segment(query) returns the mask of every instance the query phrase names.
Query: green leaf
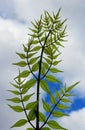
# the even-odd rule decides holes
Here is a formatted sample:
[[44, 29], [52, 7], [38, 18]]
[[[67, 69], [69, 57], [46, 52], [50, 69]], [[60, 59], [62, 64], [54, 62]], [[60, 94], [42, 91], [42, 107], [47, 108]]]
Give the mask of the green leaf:
[[45, 62], [43, 62], [43, 67], [44, 65], [45, 69], [48, 69], [49, 67], [47, 63]]
[[45, 128], [41, 128], [41, 130], [52, 130], [48, 127], [43, 127]]
[[29, 76], [30, 72], [27, 70], [25, 70], [19, 74], [16, 78], [21, 77], [19, 78], [24, 78], [28, 76]]
[[66, 130], [66, 129], [59, 125], [56, 121], [52, 120], [51, 120], [47, 122], [48, 126], [49, 126], [54, 129], [57, 129]]
[[39, 69], [39, 65], [40, 64], [36, 63], [32, 66], [32, 71], [34, 72], [38, 70]]
[[36, 81], [35, 79], [31, 79], [24, 84], [22, 86], [23, 89], [27, 88], [31, 89], [30, 88], [35, 85]]
[[10, 83], [13, 87], [18, 88], [19, 88], [17, 84]]
[[55, 66], [63, 60], [58, 60], [60, 61], [54, 61], [53, 64]]
[[57, 107], [58, 109], [65, 110], [63, 109], [68, 109], [69, 107], [63, 104], [58, 104]]
[[60, 95], [58, 91], [56, 91], [56, 96], [59, 100], [60, 99]]
[[68, 103], [72, 103], [72, 101], [68, 99], [64, 98], [60, 100], [63, 102]]
[[60, 82], [61, 83], [57, 78], [52, 75], [47, 75], [46, 78], [48, 81], [53, 82]]
[[23, 108], [20, 106], [12, 106], [8, 104], [9, 107], [13, 110], [17, 112], [23, 112]]
[[25, 59], [26, 58], [25, 54], [19, 53], [18, 52], [15, 54], [20, 55], [18, 56], [22, 59]]
[[28, 128], [25, 130], [35, 130], [32, 128]]
[[43, 105], [43, 109], [44, 107], [45, 111], [50, 112], [51, 110], [51, 109], [50, 105], [43, 100], [42, 99]]
[[67, 116], [69, 115], [65, 114], [60, 111], [54, 111], [53, 113], [52, 111], [52, 115], [55, 117], [60, 117]]
[[80, 82], [81, 81], [77, 82], [71, 86], [67, 88], [66, 92], [70, 92], [76, 85], [80, 83]]
[[67, 97], [74, 96], [76, 95], [72, 94], [66, 93], [65, 96]]
[[50, 71], [53, 73], [64, 72], [55, 68], [50, 68]]
[[39, 43], [39, 41], [37, 40], [33, 40], [32, 43], [35, 44]]
[[16, 95], [20, 95], [20, 92], [16, 90], [7, 90], [10, 92]]
[[43, 113], [39, 112], [39, 120], [40, 122], [44, 122], [46, 119], [45, 115]]
[[51, 93], [50, 98], [52, 104], [56, 104], [56, 99]]
[[42, 80], [40, 82], [41, 89], [42, 88], [45, 92], [50, 93], [50, 91], [48, 87], [48, 83], [47, 85], [46, 81]]
[[16, 103], [20, 103], [22, 101], [20, 99], [16, 97], [17, 98], [6, 99], [9, 101]]
[[22, 100], [24, 101], [24, 102], [29, 100], [31, 97], [32, 95], [33, 97], [34, 93], [27, 95], [24, 96]]
[[13, 63], [13, 65], [16, 65], [21, 67], [24, 67], [28, 64], [24, 61], [19, 61], [21, 62]]
[[29, 103], [26, 105], [26, 109], [29, 110], [30, 110], [36, 107], [37, 103], [36, 101]]
[[23, 45], [24, 51], [27, 52], [28, 52], [27, 46], [26, 48], [24, 44]]
[[29, 64], [34, 64], [37, 60], [39, 57], [35, 57], [37, 58], [32, 58], [29, 62]]
[[39, 46], [37, 46], [35, 47], [30, 51], [38, 51], [42, 48]]
[[18, 121], [10, 128], [16, 127], [20, 127], [26, 124], [27, 122], [27, 120], [26, 119], [22, 119]]
[[36, 116], [36, 112], [35, 109], [33, 109], [29, 112], [28, 116], [29, 120], [35, 120]]
[[28, 54], [28, 58], [30, 58], [36, 54], [37, 52], [33, 53]]

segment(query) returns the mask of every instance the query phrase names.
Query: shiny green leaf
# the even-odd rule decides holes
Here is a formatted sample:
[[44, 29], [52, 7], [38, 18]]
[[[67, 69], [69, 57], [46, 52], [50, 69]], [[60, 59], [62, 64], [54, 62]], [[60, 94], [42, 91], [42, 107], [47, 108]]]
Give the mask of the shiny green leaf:
[[32, 58], [29, 62], [29, 64], [33, 64], [37, 61], [38, 57], [34, 58]]

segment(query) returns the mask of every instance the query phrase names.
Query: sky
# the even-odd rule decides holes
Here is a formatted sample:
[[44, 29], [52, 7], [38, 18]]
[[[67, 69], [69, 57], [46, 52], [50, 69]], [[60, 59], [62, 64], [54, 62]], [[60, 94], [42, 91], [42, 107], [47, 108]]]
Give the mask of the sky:
[[[74, 93], [76, 94], [75, 98], [73, 99], [73, 103], [69, 111], [69, 117], [65, 117], [59, 120], [60, 123], [69, 130], [85, 130], [85, 83], [84, 85], [85, 77], [85, 58], [84, 60], [85, 52], [85, 38], [84, 34], [85, 30], [85, 1], [83, 0], [69, 0], [71, 1], [65, 0], [41, 0], [43, 1], [37, 0], [0, 0], [0, 129], [3, 130], [9, 130], [11, 125], [15, 122], [14, 121], [18, 120], [21, 115], [16, 114], [7, 106], [8, 102], [5, 100], [10, 97], [9, 93], [6, 91], [11, 88], [10, 84], [9, 82], [13, 81], [14, 76], [17, 72], [17, 67], [13, 66], [12, 63], [17, 61], [17, 57], [15, 53], [18, 52], [22, 51], [22, 43], [26, 44], [28, 39], [28, 35], [27, 34], [29, 30], [28, 29], [31, 25], [31, 21], [38, 18], [44, 11], [45, 10], [49, 11], [49, 13], [55, 12], [56, 13], [60, 7], [61, 9], [61, 18], [68, 18], [67, 23], [67, 32], [68, 36], [67, 38], [68, 42], [65, 43], [65, 47], [63, 50], [61, 47], [62, 54], [59, 59], [62, 59], [62, 63], [60, 63], [59, 68], [65, 72], [61, 74], [58, 76], [62, 78], [64, 83], [66, 82], [69, 86], [77, 81], [81, 81], [79, 85], [74, 89]], [[21, 130], [25, 127], [18, 129]], [[18, 130], [16, 129], [14, 128], [14, 130]]]

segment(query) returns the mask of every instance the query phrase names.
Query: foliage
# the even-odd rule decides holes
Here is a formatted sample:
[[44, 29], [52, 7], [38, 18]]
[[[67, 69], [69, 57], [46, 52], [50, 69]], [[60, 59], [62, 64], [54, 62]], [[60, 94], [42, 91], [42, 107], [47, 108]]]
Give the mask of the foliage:
[[[45, 11], [43, 17], [42, 14], [39, 20], [35, 20], [35, 22], [32, 22], [33, 28], [30, 28], [31, 32], [29, 35], [28, 33], [29, 37], [28, 44], [23, 46], [24, 53], [15, 53], [22, 59], [18, 62], [13, 64], [23, 68], [23, 69], [22, 73], [19, 68], [19, 75], [14, 78], [15, 82], [10, 84], [16, 89], [8, 91], [12, 93], [16, 96], [8, 100], [16, 104], [17, 105], [9, 105], [10, 108], [16, 112], [20, 113], [24, 112], [26, 117], [25, 119], [21, 119], [11, 126], [11, 128], [16, 127], [20, 127], [28, 123], [30, 124], [30, 128], [25, 129], [28, 130], [49, 130], [53, 129], [60, 130], [67, 130], [61, 126], [57, 121], [53, 120], [54, 117], [59, 118], [64, 116], [68, 116], [65, 112], [64, 110], [69, 108], [68, 103], [72, 103], [69, 97], [74, 95], [70, 91], [80, 82], [78, 82], [71, 86], [67, 87], [58, 79], [56, 74], [62, 71], [57, 68], [58, 64], [62, 61], [57, 59], [61, 53], [59, 50], [59, 47], [64, 47], [63, 42], [65, 42], [66, 32], [66, 26], [64, 25], [66, 21], [66, 19], [62, 21], [60, 17], [60, 8], [56, 14], [53, 13], [52, 17], [47, 11]], [[59, 90], [55, 90], [55, 93], [52, 93], [49, 88], [48, 84], [49, 82], [53, 82], [61, 84], [61, 86]], [[42, 89], [47, 94], [48, 94], [50, 98], [50, 103], [45, 100], [45, 98], [42, 98], [42, 105], [41, 107], [40, 104], [40, 93]], [[36, 88], [35, 92], [31, 92], [29, 95], [29, 90], [35, 86], [36, 86]], [[42, 107], [47, 114], [43, 113], [40, 109]], [[34, 101], [30, 100], [30, 99], [35, 96]], [[34, 126], [33, 121], [35, 121], [35, 125]]]

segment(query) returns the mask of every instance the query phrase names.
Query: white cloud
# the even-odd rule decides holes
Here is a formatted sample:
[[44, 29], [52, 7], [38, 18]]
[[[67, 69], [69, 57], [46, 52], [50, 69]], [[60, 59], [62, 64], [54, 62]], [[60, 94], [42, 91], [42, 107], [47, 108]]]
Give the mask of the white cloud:
[[69, 117], [63, 117], [61, 120], [60, 118], [60, 123], [61, 123], [63, 127], [67, 128], [69, 130], [85, 130], [85, 108], [83, 108], [77, 111], [71, 112]]

